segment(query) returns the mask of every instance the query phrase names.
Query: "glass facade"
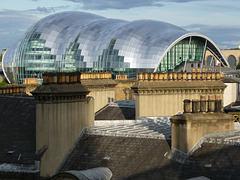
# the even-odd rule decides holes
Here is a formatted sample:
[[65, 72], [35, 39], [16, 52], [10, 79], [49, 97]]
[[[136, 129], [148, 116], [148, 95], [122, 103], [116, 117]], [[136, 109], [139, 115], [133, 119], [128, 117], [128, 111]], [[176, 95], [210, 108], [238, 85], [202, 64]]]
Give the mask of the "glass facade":
[[[38, 78], [41, 84], [43, 72], [77, 72], [110, 71], [114, 74], [126, 74], [130, 78], [135, 78], [138, 72], [168, 71], [172, 71], [186, 61], [201, 61], [204, 53], [206, 37], [199, 34], [192, 34], [183, 29], [165, 22], [155, 21], [150, 20], [126, 21], [115, 19], [110, 19], [88, 13], [78, 12], [62, 12], [46, 17], [38, 22], [30, 28], [19, 42], [7, 50], [4, 56], [2, 64], [4, 73], [9, 82], [14, 83], [23, 83], [25, 78]], [[208, 44], [208, 48], [211, 48], [218, 56], [217, 48], [207, 38]]]
[[160, 64], [157, 69], [157, 72], [160, 72], [173, 71], [179, 67], [179, 66], [183, 66], [186, 61], [189, 62], [196, 62], [199, 61], [200, 63], [205, 56], [204, 47], [205, 49], [205, 41], [206, 40], [195, 37], [188, 38], [184, 39], [173, 46], [166, 54], [162, 60]]

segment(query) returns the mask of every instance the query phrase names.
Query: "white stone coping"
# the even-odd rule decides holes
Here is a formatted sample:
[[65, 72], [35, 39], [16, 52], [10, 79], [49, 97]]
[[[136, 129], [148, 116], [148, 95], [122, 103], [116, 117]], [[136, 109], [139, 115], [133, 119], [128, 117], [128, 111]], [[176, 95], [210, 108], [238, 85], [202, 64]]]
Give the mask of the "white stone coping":
[[113, 102], [112, 102], [108, 104], [110, 107], [120, 107], [131, 108], [135, 108], [135, 100], [121, 100]]
[[95, 120], [94, 125], [97, 126], [106, 126], [121, 125], [125, 125], [123, 124], [130, 125], [144, 123], [154, 122], [157, 123], [165, 123], [169, 125], [171, 125], [170, 118], [172, 116], [161, 116], [157, 117], [139, 117], [139, 119], [137, 120]]
[[166, 116], [168, 117], [162, 116], [164, 117], [142, 117], [137, 120], [99, 120], [95, 121], [95, 126], [87, 129], [86, 133], [88, 134], [97, 135], [109, 136], [126, 137], [145, 138], [160, 139], [170, 140], [171, 138], [171, 128], [170, 117]]

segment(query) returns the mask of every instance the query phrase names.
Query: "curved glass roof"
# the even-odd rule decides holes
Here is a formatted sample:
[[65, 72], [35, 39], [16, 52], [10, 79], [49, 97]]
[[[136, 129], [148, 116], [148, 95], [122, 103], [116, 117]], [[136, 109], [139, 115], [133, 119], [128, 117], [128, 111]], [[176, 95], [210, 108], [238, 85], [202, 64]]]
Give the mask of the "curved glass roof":
[[[29, 77], [39, 77], [44, 72], [66, 72], [81, 71], [85, 69], [101, 70], [114, 68], [119, 70], [126, 69], [147, 69], [156, 70], [167, 51], [175, 44], [184, 38], [191, 36], [186, 30], [165, 22], [149, 20], [126, 21], [115, 19], [111, 19], [89, 13], [77, 12], [61, 12], [42, 19], [29, 29], [21, 41], [15, 46], [9, 48], [4, 57], [3, 63], [4, 73], [10, 82], [19, 82], [19, 80]], [[214, 43], [210, 43], [215, 54], [223, 60], [225, 65], [228, 65], [221, 53]], [[205, 39], [206, 36], [195, 34], [194, 35]], [[208, 42], [212, 42], [208, 37]]]

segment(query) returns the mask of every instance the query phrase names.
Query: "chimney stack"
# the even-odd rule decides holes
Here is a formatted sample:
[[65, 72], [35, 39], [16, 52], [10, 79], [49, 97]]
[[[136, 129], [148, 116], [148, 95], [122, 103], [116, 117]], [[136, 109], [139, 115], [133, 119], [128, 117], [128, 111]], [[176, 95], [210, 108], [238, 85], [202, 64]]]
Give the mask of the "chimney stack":
[[188, 99], [184, 99], [184, 113], [176, 115], [170, 118], [171, 124], [171, 130], [172, 136], [171, 134], [172, 139], [171, 140], [173, 153], [177, 153], [181, 150], [181, 154], [185, 153], [187, 157], [189, 153], [190, 155], [195, 149], [196, 144], [201, 143], [201, 138], [209, 134], [224, 132], [226, 133], [230, 131], [233, 133], [234, 127], [234, 123], [232, 115], [225, 113], [221, 112], [222, 107], [221, 100], [221, 95], [216, 95], [216, 101], [215, 99], [215, 95], [209, 95], [208, 98], [208, 113], [202, 113], [206, 111], [206, 95], [200, 95], [200, 109], [199, 106], [199, 100], [195, 99], [192, 100], [192, 111], [190, 106], [191, 101]]
[[[36, 100], [36, 151], [41, 151], [42, 147], [46, 147], [46, 150], [43, 155], [39, 157], [40, 163], [40, 176], [45, 177], [50, 177], [55, 174], [57, 170], [63, 162], [65, 157], [70, 151], [85, 127], [94, 125], [94, 101], [92, 97], [88, 96], [89, 90], [79, 83], [71, 84], [66, 84], [65, 78], [66, 74], [61, 74], [58, 78], [57, 74], [44, 74], [44, 83], [31, 92]], [[74, 82], [78, 81], [78, 74], [70, 74], [69, 81]]]

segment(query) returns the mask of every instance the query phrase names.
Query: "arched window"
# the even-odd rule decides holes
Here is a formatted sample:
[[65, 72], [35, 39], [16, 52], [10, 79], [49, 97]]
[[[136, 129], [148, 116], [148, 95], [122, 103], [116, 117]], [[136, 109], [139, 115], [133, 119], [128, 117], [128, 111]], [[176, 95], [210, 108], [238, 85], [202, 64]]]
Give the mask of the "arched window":
[[236, 69], [236, 60], [235, 56], [231, 55], [228, 57], [228, 62], [230, 66], [231, 67], [235, 69]]
[[238, 65], [237, 63], [236, 69], [240, 69], [240, 55], [238, 59]]
[[210, 66], [215, 66], [215, 58], [211, 55], [207, 57], [207, 65]]

